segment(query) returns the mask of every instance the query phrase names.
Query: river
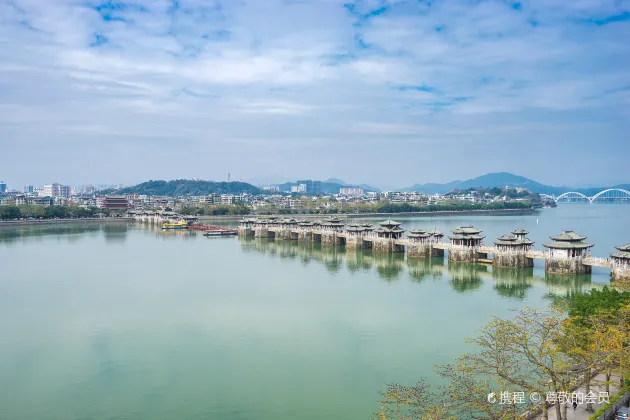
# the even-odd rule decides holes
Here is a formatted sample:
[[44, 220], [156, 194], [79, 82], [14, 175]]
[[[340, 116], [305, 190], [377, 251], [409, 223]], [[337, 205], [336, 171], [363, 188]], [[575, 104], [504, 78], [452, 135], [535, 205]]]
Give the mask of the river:
[[[484, 265], [450, 264], [442, 259], [408, 260], [402, 255], [378, 256], [369, 251], [347, 252], [342, 248], [264, 240], [202, 237], [198, 232], [164, 232], [135, 224], [103, 224], [9, 228], [0, 230], [0, 419], [5, 420], [142, 420], [203, 419], [240, 420], [277, 420], [368, 419], [379, 407], [379, 393], [388, 382], [413, 383], [422, 376], [433, 382], [432, 365], [450, 361], [468, 348], [463, 341], [489, 320], [489, 315], [509, 316], [511, 308], [548, 306], [552, 298], [608, 284], [610, 271], [597, 268], [587, 276], [546, 276], [540, 259], [531, 270], [494, 270]], [[630, 205], [566, 205], [525, 216], [392, 217], [403, 223], [403, 228], [436, 227], [446, 234], [457, 226], [473, 224], [484, 231], [489, 241], [516, 228], [527, 228], [536, 248], [563, 229], [574, 229], [595, 244], [592, 255], [607, 256], [615, 245], [630, 242]]]

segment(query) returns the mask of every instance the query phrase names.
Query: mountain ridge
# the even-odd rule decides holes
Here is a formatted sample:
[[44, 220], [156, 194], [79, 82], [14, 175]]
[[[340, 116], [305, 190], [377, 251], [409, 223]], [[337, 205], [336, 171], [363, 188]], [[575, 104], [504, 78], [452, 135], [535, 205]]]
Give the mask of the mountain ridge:
[[421, 192], [427, 194], [443, 194], [456, 189], [464, 189], [481, 187], [488, 188], [496, 187], [503, 188], [507, 186], [511, 188], [525, 188], [536, 193], [552, 195], [558, 195], [569, 191], [579, 192], [588, 196], [591, 196], [605, 189], [612, 188], [630, 189], [630, 184], [622, 184], [611, 186], [582, 188], [578, 188], [562, 186], [551, 186], [540, 183], [529, 178], [507, 172], [497, 172], [485, 174], [468, 180], [457, 180], [442, 184], [436, 183], [415, 184], [409, 187], [401, 189], [401, 191], [412, 191]]

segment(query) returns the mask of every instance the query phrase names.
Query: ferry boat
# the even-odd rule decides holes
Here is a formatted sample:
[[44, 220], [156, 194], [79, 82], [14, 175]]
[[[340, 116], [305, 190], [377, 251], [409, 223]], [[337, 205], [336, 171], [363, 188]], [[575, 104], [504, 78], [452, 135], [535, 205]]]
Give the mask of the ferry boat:
[[170, 222], [166, 222], [162, 224], [162, 229], [187, 229], [188, 225], [188, 223], [184, 221], [180, 221], [174, 223]]
[[215, 230], [209, 230], [204, 233], [203, 236], [211, 237], [220, 236], [232, 236], [237, 235], [238, 231], [234, 229], [219, 229]]

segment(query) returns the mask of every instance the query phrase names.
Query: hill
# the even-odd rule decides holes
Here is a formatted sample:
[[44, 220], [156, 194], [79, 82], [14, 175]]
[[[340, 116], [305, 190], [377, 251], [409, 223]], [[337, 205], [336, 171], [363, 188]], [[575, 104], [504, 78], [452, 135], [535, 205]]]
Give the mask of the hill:
[[580, 192], [588, 196], [591, 196], [607, 188], [619, 188], [628, 189], [629, 185], [618, 185], [611, 187], [585, 188], [562, 187], [545, 185], [524, 177], [505, 172], [487, 174], [468, 180], [458, 180], [443, 184], [432, 183], [422, 184], [416, 184], [410, 187], [404, 189], [401, 191], [415, 191], [430, 194], [436, 193], [443, 194], [456, 189], [464, 190], [470, 188], [475, 188], [479, 187], [490, 188], [496, 187], [501, 188], [508, 186], [511, 188], [525, 188], [533, 192], [552, 195], [558, 195], [570, 191]]
[[260, 189], [250, 184], [242, 182], [220, 182], [196, 180], [182, 180], [169, 181], [159, 180], [152, 180], [133, 186], [124, 188], [116, 191], [117, 194], [132, 194], [174, 196], [201, 196], [215, 193], [224, 194], [228, 193], [233, 194], [247, 193], [252, 194], [257, 194], [262, 193]]

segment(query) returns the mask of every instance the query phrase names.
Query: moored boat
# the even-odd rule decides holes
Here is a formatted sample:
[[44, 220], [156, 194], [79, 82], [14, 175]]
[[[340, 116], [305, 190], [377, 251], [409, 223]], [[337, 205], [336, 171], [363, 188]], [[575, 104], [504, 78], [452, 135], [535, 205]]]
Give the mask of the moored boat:
[[214, 230], [209, 230], [204, 233], [203, 236], [213, 237], [218, 236], [234, 236], [238, 234], [238, 231], [234, 229], [218, 229]]
[[187, 229], [188, 225], [188, 223], [184, 221], [181, 221], [177, 222], [166, 222], [162, 224], [162, 229]]

